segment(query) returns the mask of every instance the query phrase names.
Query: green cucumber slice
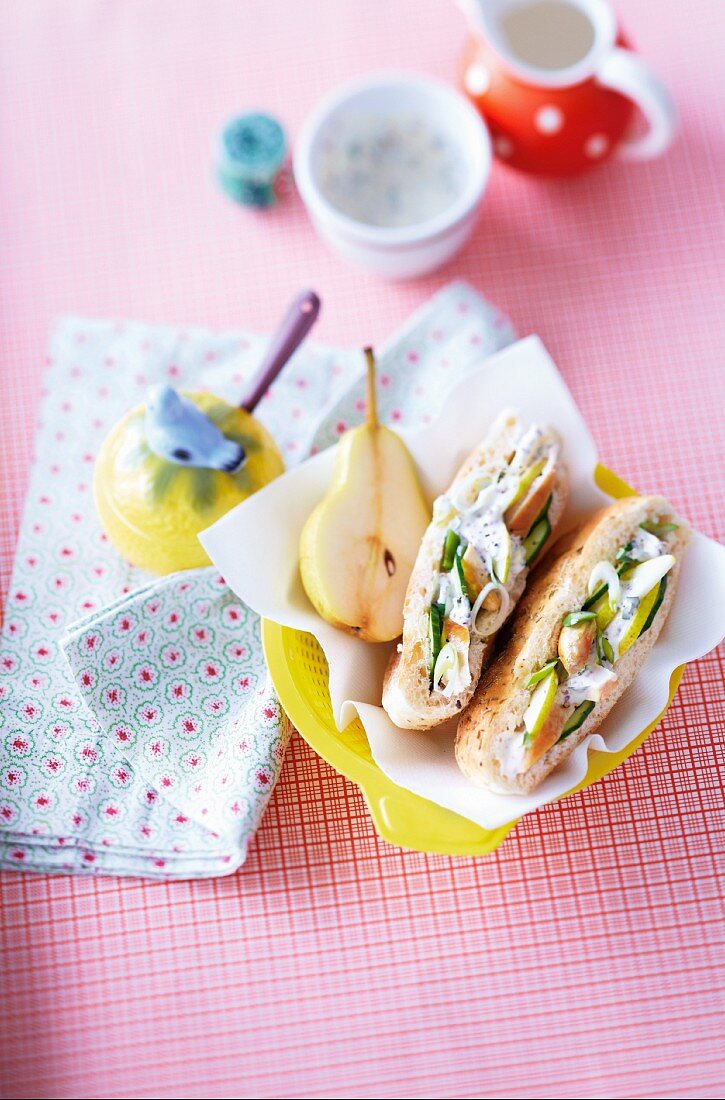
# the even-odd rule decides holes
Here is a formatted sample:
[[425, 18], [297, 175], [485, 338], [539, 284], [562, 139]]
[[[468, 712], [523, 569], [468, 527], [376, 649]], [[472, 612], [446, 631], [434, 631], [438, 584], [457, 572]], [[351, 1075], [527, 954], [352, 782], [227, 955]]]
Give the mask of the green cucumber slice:
[[539, 554], [550, 535], [552, 530], [548, 518], [545, 516], [533, 526], [523, 543], [526, 566], [532, 564]]
[[565, 627], [575, 627], [581, 623], [593, 620], [597, 618], [597, 613], [593, 611], [579, 611], [577, 612], [571, 612], [564, 616], [562, 625]]
[[595, 704], [593, 701], [587, 700], [577, 706], [563, 727], [562, 732], [557, 742], [558, 743], [570, 736], [574, 732], [579, 729], [594, 708]]
[[591, 609], [598, 601], [601, 597], [605, 595], [608, 590], [607, 585], [604, 585], [597, 590], [586, 600], [582, 606], [582, 610], [587, 611]]
[[658, 594], [652, 607], [649, 615], [639, 635], [640, 638], [650, 628], [659, 609], [664, 599], [667, 586], [667, 575], [660, 580]]
[[529, 535], [536, 525], [544, 519], [548, 517], [548, 513], [551, 505], [553, 495], [550, 494], [540, 512], [534, 521], [530, 529]]
[[442, 634], [443, 616], [440, 609], [440, 605], [435, 604], [431, 606], [429, 621], [429, 639], [430, 655], [429, 674], [432, 684], [433, 673], [438, 656], [442, 647]]
[[606, 659], [610, 664], [614, 664], [615, 657], [614, 652], [609, 639], [599, 632], [596, 639], [596, 650], [600, 665], [602, 660]]
[[447, 572], [452, 569], [454, 562], [454, 558], [461, 541], [459, 535], [450, 528], [446, 533], [440, 568], [441, 572]]
[[460, 553], [456, 553], [454, 559], [453, 577], [462, 597], [469, 598], [468, 588], [463, 567], [462, 559]]
[[676, 530], [678, 529], [678, 524], [670, 523], [656, 524], [648, 520], [644, 520], [639, 526], [644, 530], [658, 537]]
[[526, 684], [527, 689], [534, 686], [547, 676], [559, 664], [558, 657], [548, 663], [540, 669], [533, 673]]

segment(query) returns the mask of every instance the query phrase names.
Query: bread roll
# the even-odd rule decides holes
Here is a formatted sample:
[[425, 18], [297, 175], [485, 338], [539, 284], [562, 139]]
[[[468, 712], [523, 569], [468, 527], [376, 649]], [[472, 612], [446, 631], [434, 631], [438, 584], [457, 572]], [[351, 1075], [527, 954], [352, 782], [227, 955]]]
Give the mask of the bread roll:
[[[484, 440], [463, 463], [446, 494], [436, 500], [433, 517], [423, 539], [407, 589], [402, 640], [386, 671], [382, 703], [394, 723], [402, 728], [423, 729], [433, 727], [460, 713], [469, 702], [492, 650], [497, 632], [526, 587], [529, 567], [524, 561], [526, 537], [544, 511], [550, 530], [531, 563], [536, 565], [553, 542], [568, 498], [568, 478], [560, 454], [560, 437], [550, 428], [524, 426], [513, 412], [507, 410], [497, 418]], [[441, 568], [447, 531], [456, 525], [463, 545], [472, 544], [471, 559], [484, 581], [493, 582], [495, 589], [475, 617], [483, 633], [459, 621], [455, 626], [447, 617], [450, 640], [458, 659], [456, 690], [433, 683], [430, 629], [431, 607], [440, 598]], [[497, 543], [492, 532], [502, 534], [502, 522], [510, 538], [510, 574], [503, 586], [494, 575], [496, 565], [490, 548]], [[507, 509], [502, 507], [511, 497], [539, 465], [541, 470]], [[469, 502], [481, 500], [484, 493], [495, 498], [490, 506], [471, 513]], [[465, 620], [465, 607], [458, 608], [453, 617]], [[487, 631], [496, 618], [500, 619], [496, 630]], [[484, 527], [489, 516], [495, 526]], [[466, 653], [465, 632], [470, 637]], [[470, 569], [467, 557], [463, 568]]]
[[[651, 496], [622, 498], [594, 515], [583, 526], [566, 537], [553, 562], [532, 582], [513, 619], [507, 643], [481, 680], [472, 703], [458, 724], [455, 752], [460, 769], [473, 783], [499, 791], [529, 793], [591, 733], [596, 730], [636, 675], [656, 641], [668, 615], [675, 594], [683, 553], [691, 532], [663, 498]], [[666, 586], [660, 603], [652, 608], [651, 626], [637, 636], [634, 626], [636, 613], [647, 597], [644, 593], [638, 603], [624, 604], [627, 577], [633, 577], [634, 564], [622, 571], [621, 613], [602, 631], [597, 622], [578, 623], [574, 629], [594, 628], [601, 641], [611, 635], [610, 650], [617, 660], [591, 660], [578, 679], [561, 666], [563, 619], [592, 601], [588, 583], [599, 562], [617, 566], [617, 554], [633, 540], [638, 562], [657, 559], [663, 568], [669, 555], [675, 557], [666, 574]], [[559, 658], [556, 677], [561, 681], [542, 729], [526, 744], [524, 718], [531, 702], [534, 688], [528, 686], [531, 676]], [[587, 700], [595, 703], [582, 724], [562, 739], [561, 735], [576, 706]], [[591, 678], [592, 670], [601, 683], [589, 691], [599, 698], [584, 700], [571, 686]], [[658, 526], [660, 535], [642, 535], [641, 523]], [[622, 645], [622, 656], [618, 656], [613, 646]], [[673, 525], [677, 528], [663, 532], [662, 525]], [[644, 543], [650, 559], [641, 557]], [[626, 652], [624, 639], [629, 629]], [[654, 548], [653, 537], [661, 544]]]

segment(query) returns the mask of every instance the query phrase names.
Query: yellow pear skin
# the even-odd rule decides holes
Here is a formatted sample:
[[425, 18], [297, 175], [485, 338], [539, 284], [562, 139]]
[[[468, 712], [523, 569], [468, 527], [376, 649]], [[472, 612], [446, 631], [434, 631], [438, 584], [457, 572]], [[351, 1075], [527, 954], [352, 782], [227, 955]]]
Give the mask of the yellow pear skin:
[[305, 591], [322, 619], [369, 642], [388, 642], [402, 634], [403, 606], [408, 582], [422, 538], [429, 521], [429, 511], [419, 485], [411, 456], [398, 434], [378, 422], [375, 395], [375, 365], [371, 349], [365, 349], [368, 367], [366, 423], [345, 433], [337, 445], [332, 479], [327, 493], [308, 518], [300, 537], [300, 570]]

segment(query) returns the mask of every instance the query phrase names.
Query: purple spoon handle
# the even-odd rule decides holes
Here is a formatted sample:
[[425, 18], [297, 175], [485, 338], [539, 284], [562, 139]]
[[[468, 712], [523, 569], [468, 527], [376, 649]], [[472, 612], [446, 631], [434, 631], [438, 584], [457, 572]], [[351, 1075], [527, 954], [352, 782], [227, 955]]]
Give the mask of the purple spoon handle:
[[271, 342], [257, 373], [252, 380], [249, 391], [240, 403], [240, 407], [251, 413], [295, 351], [302, 342], [318, 317], [321, 305], [320, 299], [315, 292], [308, 290], [300, 293], [291, 304]]

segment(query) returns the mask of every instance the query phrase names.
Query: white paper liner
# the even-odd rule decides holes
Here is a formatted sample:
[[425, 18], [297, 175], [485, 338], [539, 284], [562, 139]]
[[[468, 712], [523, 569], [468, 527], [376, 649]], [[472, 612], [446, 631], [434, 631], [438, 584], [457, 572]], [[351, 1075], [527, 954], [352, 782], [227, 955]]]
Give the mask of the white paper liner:
[[[725, 624], [725, 548], [697, 533], [688, 547], [672, 612], [641, 673], [601, 726], [531, 795], [503, 795], [472, 786], [459, 771], [452, 752], [455, 721], [427, 732], [400, 730], [380, 707], [383, 673], [394, 644], [370, 645], [325, 624], [310, 605], [301, 583], [298, 564], [298, 541], [305, 520], [329, 487], [335, 452], [330, 448], [287, 473], [224, 516], [200, 536], [205, 549], [237, 595], [262, 617], [315, 635], [329, 661], [331, 702], [338, 729], [343, 729], [358, 713], [366, 731], [374, 760], [392, 781], [491, 830], [565, 794], [586, 776], [588, 748], [618, 753], [656, 718], [667, 702], [671, 672], [678, 666], [705, 654], [722, 640]], [[416, 431], [400, 431], [416, 463], [421, 482], [430, 500], [445, 490], [462, 460], [479, 442], [501, 408], [514, 407], [524, 421], [552, 424], [560, 433], [570, 477], [570, 498], [564, 530], [610, 500], [593, 482], [597, 458], [594, 442], [567, 388], [538, 336], [524, 339], [485, 361], [450, 392], [435, 422]]]

